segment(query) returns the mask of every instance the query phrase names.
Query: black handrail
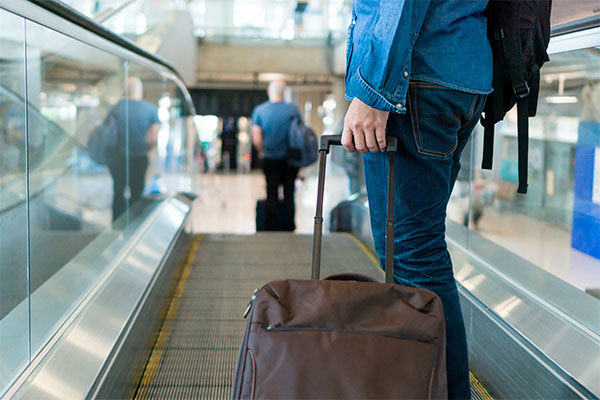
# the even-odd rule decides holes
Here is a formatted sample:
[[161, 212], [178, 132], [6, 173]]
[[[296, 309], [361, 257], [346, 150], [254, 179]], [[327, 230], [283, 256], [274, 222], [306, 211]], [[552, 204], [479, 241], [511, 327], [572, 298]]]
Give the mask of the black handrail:
[[588, 17], [576, 20], [569, 22], [556, 25], [551, 28], [551, 36], [557, 36], [593, 28], [600, 27], [600, 15], [593, 15]]
[[183, 82], [184, 80], [175, 68], [163, 59], [141, 48], [131, 41], [116, 34], [105, 28], [83, 14], [67, 5], [56, 0], [28, 0], [42, 8], [99, 36], [114, 43], [123, 48], [163, 66], [172, 72]]

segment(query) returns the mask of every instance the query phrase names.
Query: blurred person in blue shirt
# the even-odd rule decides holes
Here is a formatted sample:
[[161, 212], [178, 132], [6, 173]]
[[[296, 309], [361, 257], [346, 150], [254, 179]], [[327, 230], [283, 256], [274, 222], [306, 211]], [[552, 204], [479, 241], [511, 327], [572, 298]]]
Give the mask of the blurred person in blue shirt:
[[444, 305], [446, 328], [448, 394], [451, 399], [471, 398], [465, 328], [451, 261], [445, 241], [446, 207], [460, 168], [460, 155], [480, 116], [487, 94], [491, 92], [492, 74], [492, 53], [487, 37], [487, 21], [483, 14], [488, 0], [354, 0], [352, 18], [348, 31], [346, 97], [351, 102], [345, 118], [342, 142], [347, 151], [358, 151], [362, 153], [369, 203], [373, 238], [381, 266], [385, 267], [385, 240], [387, 179], [386, 134], [397, 137], [399, 147], [395, 165], [395, 238], [394, 251], [395, 281], [400, 284], [430, 289], [439, 295]]
[[[266, 207], [266, 230], [280, 230], [293, 231], [295, 227], [294, 217], [295, 213], [294, 197], [295, 181], [299, 168], [288, 165], [288, 136], [291, 122], [295, 118], [301, 119], [300, 109], [296, 105], [284, 102], [285, 82], [281, 81], [273, 81], [269, 84], [268, 91], [269, 101], [260, 104], [252, 111], [252, 130], [253, 142], [258, 151], [265, 177], [267, 194]], [[283, 186], [283, 192], [284, 212], [285, 216], [283, 226], [277, 226], [278, 216], [279, 186]]]
[[156, 146], [159, 127], [158, 109], [155, 105], [143, 100], [143, 83], [138, 77], [130, 77], [127, 82], [128, 87], [127, 98], [121, 100], [114, 106], [110, 112], [115, 118], [118, 132], [118, 154], [116, 154], [116, 161], [109, 166], [113, 180], [114, 195], [113, 200], [113, 222], [128, 208], [135, 203], [142, 195], [145, 185], [145, 178], [148, 165], [148, 153]]

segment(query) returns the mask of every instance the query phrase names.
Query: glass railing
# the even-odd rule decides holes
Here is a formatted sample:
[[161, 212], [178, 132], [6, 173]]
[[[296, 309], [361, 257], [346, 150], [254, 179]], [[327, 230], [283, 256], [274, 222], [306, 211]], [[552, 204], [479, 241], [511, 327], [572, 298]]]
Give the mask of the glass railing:
[[[475, 239], [485, 238], [592, 296], [600, 296], [600, 150], [600, 101], [598, 85], [600, 66], [600, 47], [590, 47], [552, 54], [550, 62], [543, 67], [541, 88], [537, 116], [530, 120], [529, 171], [529, 186], [527, 195], [516, 194], [518, 175], [516, 123], [516, 110], [512, 110], [496, 128], [494, 164], [491, 171], [481, 169], [483, 133], [481, 126], [475, 130], [469, 146], [462, 155], [462, 170], [450, 203], [449, 212], [450, 219], [462, 224]], [[470, 240], [467, 234], [463, 244], [477, 253], [477, 240]], [[599, 298], [597, 318], [593, 323], [600, 334], [600, 302]]]
[[[146, 215], [153, 203], [144, 199], [157, 193], [190, 190], [193, 169], [193, 152], [197, 138], [189, 95], [178, 76], [165, 65], [128, 50], [77, 25], [27, 2], [11, 0], [7, 2], [0, 1], [0, 46], [2, 53], [0, 64], [0, 394], [27, 367], [106, 271], [107, 263], [101, 257], [103, 250], [115, 240], [140, 223], [138, 215]], [[60, 274], [61, 286], [53, 284]], [[98, 262], [81, 262], [95, 258]]]

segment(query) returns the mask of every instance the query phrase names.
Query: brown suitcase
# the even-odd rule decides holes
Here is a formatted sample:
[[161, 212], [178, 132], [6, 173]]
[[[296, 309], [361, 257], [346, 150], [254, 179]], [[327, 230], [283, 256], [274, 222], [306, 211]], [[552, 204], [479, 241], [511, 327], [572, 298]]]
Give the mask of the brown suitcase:
[[[322, 211], [326, 156], [332, 144], [341, 144], [341, 136], [335, 135], [321, 137], [317, 211], [316, 211], [311, 280], [285, 280], [269, 282], [254, 294], [245, 314], [249, 318], [238, 357], [232, 392], [232, 399], [378, 399], [427, 399], [447, 397], [444, 315], [441, 300], [431, 291], [387, 283], [380, 283], [368, 277], [352, 274], [342, 274], [319, 280], [322, 227]], [[388, 190], [387, 255], [393, 251], [393, 191]], [[390, 189], [394, 181], [395, 138], [388, 138], [388, 151], [390, 162], [388, 181]], [[393, 282], [393, 257], [386, 258], [386, 282]]]

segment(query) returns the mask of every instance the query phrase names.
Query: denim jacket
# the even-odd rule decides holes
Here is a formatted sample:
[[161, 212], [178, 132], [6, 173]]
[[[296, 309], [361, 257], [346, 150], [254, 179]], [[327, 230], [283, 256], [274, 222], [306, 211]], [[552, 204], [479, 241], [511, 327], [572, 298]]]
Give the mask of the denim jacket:
[[346, 97], [349, 101], [356, 97], [373, 108], [389, 112], [406, 113], [405, 107], [409, 80], [427, 81], [461, 91], [480, 94], [490, 93], [492, 80], [492, 53], [487, 37], [487, 21], [483, 14], [488, 0], [354, 0], [351, 21], [348, 31], [346, 86]]

